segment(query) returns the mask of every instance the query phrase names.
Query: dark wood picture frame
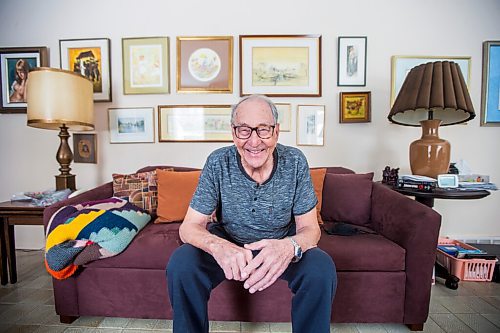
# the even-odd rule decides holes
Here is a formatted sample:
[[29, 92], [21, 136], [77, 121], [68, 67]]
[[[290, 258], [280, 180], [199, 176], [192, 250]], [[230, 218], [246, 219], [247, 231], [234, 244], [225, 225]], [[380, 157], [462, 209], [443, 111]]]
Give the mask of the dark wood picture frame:
[[371, 91], [365, 91], [363, 92], [340, 92], [339, 123], [364, 123], [371, 122]]
[[97, 164], [97, 137], [96, 133], [73, 133], [73, 140], [74, 162], [77, 163], [88, 163]]
[[[11, 87], [16, 84], [17, 79], [16, 76], [18, 76], [16, 68], [20, 60], [25, 60], [22, 64], [28, 65], [28, 78], [29, 76], [29, 71], [36, 67], [48, 67], [49, 65], [48, 51], [47, 47], [14, 47], [10, 48], [0, 48], [0, 59], [1, 63], [0, 68], [0, 113], [27, 113], [26, 101], [19, 101], [11, 102], [11, 95], [12, 97]], [[27, 80], [20, 79], [24, 82], [17, 84], [23, 91], [23, 88], [26, 84]], [[33, 60], [37, 64], [33, 66]], [[30, 58], [29, 62], [24, 59]]]

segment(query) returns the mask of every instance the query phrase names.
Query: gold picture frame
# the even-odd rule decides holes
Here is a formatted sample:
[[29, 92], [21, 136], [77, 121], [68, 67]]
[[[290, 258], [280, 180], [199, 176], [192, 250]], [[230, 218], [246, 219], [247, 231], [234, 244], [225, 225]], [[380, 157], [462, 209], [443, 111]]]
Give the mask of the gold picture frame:
[[322, 92], [321, 67], [321, 35], [239, 35], [240, 63], [240, 95], [263, 94], [268, 96], [287, 97], [320, 97]]
[[339, 123], [362, 123], [371, 122], [371, 92], [340, 92]]
[[182, 93], [233, 93], [233, 36], [181, 36], [177, 38], [177, 92]]
[[123, 94], [168, 94], [170, 91], [170, 70], [169, 65], [170, 61], [169, 50], [169, 37], [138, 37], [136, 38], [122, 38], [123, 81]]
[[231, 114], [231, 105], [158, 105], [159, 138], [159, 142], [232, 142]]

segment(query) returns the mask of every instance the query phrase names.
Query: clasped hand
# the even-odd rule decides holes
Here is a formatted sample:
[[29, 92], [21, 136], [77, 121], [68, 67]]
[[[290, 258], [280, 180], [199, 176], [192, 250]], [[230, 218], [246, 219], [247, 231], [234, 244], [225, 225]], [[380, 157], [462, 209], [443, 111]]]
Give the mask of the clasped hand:
[[[223, 270], [226, 278], [230, 280], [245, 281], [244, 286], [251, 293], [264, 290], [275, 282], [287, 268], [293, 257], [293, 245], [286, 239], [277, 240], [275, 239], [265, 239], [253, 243], [247, 244], [241, 247], [231, 243], [226, 243], [213, 253], [214, 258]], [[251, 251], [260, 251], [254, 258]]]

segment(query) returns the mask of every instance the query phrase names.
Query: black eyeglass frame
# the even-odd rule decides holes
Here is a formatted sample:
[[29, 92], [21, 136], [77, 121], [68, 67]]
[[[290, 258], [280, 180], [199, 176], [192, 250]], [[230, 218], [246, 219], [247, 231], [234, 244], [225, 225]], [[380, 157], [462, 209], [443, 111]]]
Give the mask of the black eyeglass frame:
[[[235, 134], [238, 139], [247, 139], [251, 137], [254, 130], [256, 132], [257, 136], [261, 139], [267, 139], [271, 138], [274, 134], [274, 131], [276, 127], [276, 125], [261, 125], [256, 127], [252, 127], [244, 125], [236, 126], [233, 125], [232, 127]], [[259, 133], [258, 129], [264, 127], [264, 126], [269, 127], [271, 128], [270, 135], [267, 137], [262, 137]], [[242, 128], [243, 127], [249, 129], [250, 129], [250, 134], [246, 137], [242, 137], [238, 136], [237, 128]]]

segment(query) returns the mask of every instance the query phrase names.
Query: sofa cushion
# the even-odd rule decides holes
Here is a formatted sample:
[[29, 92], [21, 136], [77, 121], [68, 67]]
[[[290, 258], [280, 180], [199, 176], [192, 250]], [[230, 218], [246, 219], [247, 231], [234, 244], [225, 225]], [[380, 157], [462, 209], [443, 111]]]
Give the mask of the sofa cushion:
[[132, 241], [125, 251], [113, 257], [95, 261], [85, 265], [85, 267], [127, 268], [146, 269], [165, 269], [169, 259], [174, 250], [179, 247], [182, 243], [180, 239], [178, 230], [181, 223], [171, 223], [157, 224], [149, 223]]
[[316, 168], [314, 169], [310, 169], [311, 178], [313, 183], [314, 189], [314, 191], [317, 197], [318, 201], [318, 203], [316, 207], [318, 223], [323, 225], [323, 221], [320, 214], [322, 205], [322, 196], [324, 180], [326, 172], [326, 168]]
[[364, 226], [370, 226], [371, 200], [372, 185], [373, 173], [361, 174], [335, 174], [327, 173], [325, 177], [323, 189], [323, 203], [321, 213], [324, 221], [343, 222]]
[[148, 171], [150, 172], [145, 172], [130, 174], [112, 174], [113, 182], [113, 196], [126, 200], [135, 205], [147, 211], [151, 214], [155, 214], [157, 206], [157, 178], [156, 171]]
[[154, 223], [161, 223], [179, 221], [183, 221], [189, 206], [189, 204], [197, 186], [201, 171], [187, 171], [183, 172], [167, 171], [159, 169], [157, 170], [158, 182], [158, 206], [157, 213], [158, 217]]
[[323, 230], [318, 246], [333, 258], [337, 271], [401, 271], [405, 270], [405, 249], [379, 234], [362, 234], [351, 236], [345, 236], [329, 235]]

